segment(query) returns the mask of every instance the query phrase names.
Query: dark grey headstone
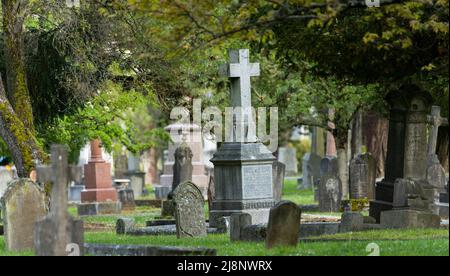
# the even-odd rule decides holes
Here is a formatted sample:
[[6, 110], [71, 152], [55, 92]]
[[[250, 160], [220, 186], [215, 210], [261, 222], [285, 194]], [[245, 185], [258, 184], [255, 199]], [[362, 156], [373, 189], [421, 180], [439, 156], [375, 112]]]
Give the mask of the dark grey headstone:
[[176, 150], [174, 154], [175, 158], [175, 161], [173, 169], [174, 174], [173, 177], [172, 192], [182, 183], [188, 181], [192, 181], [193, 166], [192, 163], [193, 153], [189, 146], [186, 142], [183, 142]]
[[250, 214], [242, 213], [235, 213], [237, 214], [232, 214], [230, 218], [230, 237], [231, 241], [239, 241], [241, 240], [242, 230], [246, 227], [252, 225], [252, 218]]
[[295, 203], [287, 201], [282, 201], [272, 208], [270, 212], [269, 220], [267, 228], [266, 245], [267, 248], [271, 248], [279, 246], [296, 246], [298, 241], [298, 235], [300, 226], [301, 218], [301, 211], [299, 207]]
[[204, 207], [204, 203], [205, 203], [203, 195], [200, 189], [193, 183], [188, 181], [181, 184], [175, 189], [173, 199], [177, 229], [177, 238], [190, 237], [206, 236], [206, 229]]
[[303, 158], [303, 178], [302, 187], [298, 188], [309, 189], [313, 187], [315, 182], [320, 178], [320, 166], [322, 158], [318, 155], [313, 153], [307, 153]]
[[125, 235], [131, 232], [135, 229], [135, 223], [134, 219], [126, 218], [119, 218], [116, 223], [116, 234], [119, 235]]

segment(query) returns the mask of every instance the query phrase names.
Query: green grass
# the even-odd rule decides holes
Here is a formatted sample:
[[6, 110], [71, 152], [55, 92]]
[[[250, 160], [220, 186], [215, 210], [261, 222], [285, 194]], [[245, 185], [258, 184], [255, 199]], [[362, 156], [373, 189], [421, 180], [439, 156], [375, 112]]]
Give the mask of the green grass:
[[[178, 239], [174, 236], [159, 236], [141, 237], [119, 236], [112, 232], [104, 232], [100, 233], [88, 232], [85, 235], [86, 242], [90, 243], [107, 244], [120, 244], [166, 246], [201, 247], [216, 248], [219, 256], [340, 256], [364, 256], [370, 254], [365, 250], [370, 243], [376, 243], [379, 247], [382, 256], [449, 256], [449, 249], [448, 230], [426, 230], [387, 230], [342, 234], [331, 236], [324, 236], [320, 238], [347, 239], [344, 241], [332, 241], [302, 242], [295, 248], [277, 248], [270, 250], [265, 249], [264, 243], [238, 242], [230, 242], [228, 235], [211, 235], [206, 238]], [[33, 255], [33, 252], [13, 253], [5, 251], [3, 237], [0, 237], [0, 256], [10, 256], [15, 255], [24, 256]]]
[[[87, 243], [110, 244], [131, 244], [163, 246], [204, 247], [217, 249], [218, 256], [365, 256], [369, 254], [366, 250], [368, 244], [375, 243], [379, 246], [382, 256], [449, 256], [449, 230], [416, 229], [412, 230], [385, 230], [349, 233], [309, 238], [307, 241], [302, 242], [295, 248], [276, 248], [268, 251], [263, 243], [239, 242], [231, 242], [228, 235], [210, 235], [206, 238], [178, 239], [174, 236], [153, 236], [141, 237], [121, 236], [114, 234], [114, 229], [117, 219], [121, 217], [133, 217], [138, 227], [144, 226], [146, 221], [160, 216], [160, 208], [137, 207], [134, 212], [126, 211], [119, 215], [82, 217], [86, 226], [93, 227], [99, 226], [101, 231], [85, 232], [85, 239]], [[302, 205], [315, 204], [313, 191], [297, 191], [297, 182], [292, 180], [287, 180], [284, 189], [283, 198]], [[0, 236], [0, 256], [10, 256], [14, 255], [25, 256], [33, 255], [32, 252], [13, 253], [5, 251], [4, 239]], [[340, 217], [341, 213], [326, 213], [308, 212], [308, 214], [332, 216]], [[78, 212], [75, 207], [69, 207], [69, 213], [76, 217]], [[207, 214], [207, 204], [204, 210]]]
[[364, 239], [362, 242], [348, 236], [346, 241], [314, 242], [302, 242], [295, 248], [277, 248], [270, 250], [265, 249], [264, 243], [238, 242], [231, 242], [228, 235], [211, 235], [206, 238], [182, 239], [178, 239], [174, 236], [129, 237], [123, 236], [118, 236], [113, 233], [86, 233], [86, 241], [90, 243], [113, 244], [133, 244], [192, 247], [199, 247], [216, 248], [219, 256], [336, 256], [360, 256], [369, 255], [366, 251], [368, 244], [375, 243], [379, 245], [381, 251], [381, 255], [390, 256], [416, 255], [433, 256], [449, 255], [448, 230], [387, 230], [385, 231], [379, 231], [367, 232], [364, 234], [359, 233]]
[[284, 184], [283, 194], [283, 198], [284, 200], [288, 200], [300, 205], [310, 205], [317, 204], [314, 200], [314, 192], [311, 188], [311, 190], [298, 190], [297, 187], [297, 181], [295, 180], [286, 180]]

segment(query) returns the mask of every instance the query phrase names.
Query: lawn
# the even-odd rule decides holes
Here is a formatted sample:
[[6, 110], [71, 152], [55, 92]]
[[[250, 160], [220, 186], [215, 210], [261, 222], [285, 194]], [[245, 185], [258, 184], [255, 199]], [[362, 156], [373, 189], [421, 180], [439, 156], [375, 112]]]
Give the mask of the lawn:
[[[327, 236], [316, 237], [303, 241], [295, 248], [278, 248], [270, 250], [265, 249], [264, 243], [231, 242], [227, 235], [210, 235], [206, 238], [178, 239], [174, 236], [159, 236], [141, 237], [119, 236], [114, 233], [116, 220], [121, 217], [133, 217], [139, 227], [145, 226], [145, 222], [160, 216], [160, 209], [139, 207], [133, 212], [125, 211], [120, 215], [99, 216], [85, 217], [83, 219], [88, 229], [85, 235], [85, 242], [103, 244], [130, 244], [176, 246], [191, 247], [207, 247], [217, 249], [218, 256], [274, 256], [278, 255], [287, 256], [364, 256], [370, 254], [366, 250], [369, 244], [375, 243], [379, 247], [381, 256], [413, 255], [438, 256], [449, 256], [449, 230], [388, 230], [350, 233]], [[283, 193], [283, 198], [302, 205], [308, 205], [315, 204], [313, 191], [298, 191], [296, 181], [287, 180]], [[11, 255], [33, 255], [32, 252], [17, 253], [5, 252], [3, 237], [0, 237], [0, 256]], [[76, 208], [70, 206], [69, 212], [76, 217]], [[340, 216], [339, 213], [327, 213], [322, 215]]]
[[[234, 242], [230, 242], [228, 235], [211, 235], [206, 238], [178, 239], [174, 236], [131, 237], [123, 236], [118, 236], [112, 232], [89, 232], [85, 234], [86, 242], [90, 243], [111, 244], [129, 244], [152, 245], [174, 246], [193, 247], [207, 247], [217, 249], [218, 256], [336, 256], [365, 256], [369, 254], [366, 250], [369, 244], [375, 243], [379, 247], [381, 256], [448, 256], [449, 254], [448, 230], [426, 230], [388, 230], [338, 235], [329, 237], [321, 237], [329, 239], [328, 241], [316, 241], [302, 242], [295, 248], [277, 248], [270, 250], [265, 249], [264, 243]], [[3, 237], [0, 237], [0, 255], [32, 255], [31, 251], [20, 254], [14, 254], [4, 251]], [[339, 239], [335, 242], [333, 239]]]

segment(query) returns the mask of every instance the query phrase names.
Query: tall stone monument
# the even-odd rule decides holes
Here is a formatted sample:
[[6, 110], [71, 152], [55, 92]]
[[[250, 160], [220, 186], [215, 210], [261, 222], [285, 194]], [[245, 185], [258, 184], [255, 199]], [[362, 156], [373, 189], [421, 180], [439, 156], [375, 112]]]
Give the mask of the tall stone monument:
[[[235, 116], [231, 133], [226, 133], [227, 141], [223, 143], [211, 161], [214, 165], [215, 183], [215, 196], [210, 213], [210, 226], [214, 228], [221, 217], [230, 216], [234, 213], [247, 213], [251, 215], [253, 223], [267, 223], [270, 210], [275, 204], [273, 197], [273, 163], [276, 159], [273, 155], [262, 143], [258, 142], [251, 128], [253, 123], [251, 117], [246, 121], [243, 117]], [[259, 64], [249, 62], [249, 50], [235, 50], [229, 52], [230, 63], [220, 70], [231, 80], [231, 98], [233, 108], [241, 108], [248, 111], [251, 107], [251, 77], [259, 76], [260, 72]], [[239, 130], [243, 127], [244, 131]]]
[[385, 178], [382, 182], [378, 183], [377, 182], [375, 200], [371, 202], [370, 209], [370, 216], [380, 222], [381, 212], [388, 211], [393, 209], [394, 195], [395, 185], [398, 179], [408, 179], [424, 183], [422, 188], [427, 194], [430, 190], [429, 184], [425, 181], [427, 168], [427, 115], [430, 109], [431, 97], [428, 93], [413, 85], [407, 85], [402, 87], [399, 91], [393, 91], [388, 95], [387, 100], [390, 105], [390, 117], [388, 147], [386, 162]]
[[86, 190], [83, 191], [81, 195], [81, 201], [82, 203], [77, 206], [79, 215], [88, 215], [109, 214], [120, 213], [121, 209], [120, 203], [118, 200], [117, 190], [112, 186], [111, 165], [104, 160], [102, 156], [101, 144], [100, 140], [96, 139], [91, 142], [91, 156], [89, 162], [84, 168]]
[[183, 136], [189, 135], [190, 138], [186, 141], [193, 154], [192, 162], [193, 168], [192, 182], [194, 182], [200, 189], [205, 197], [207, 197], [207, 191], [209, 182], [206, 174], [205, 165], [203, 161], [203, 148], [201, 128], [194, 124], [173, 124], [166, 127], [165, 130], [169, 133], [178, 133], [180, 137], [172, 137], [173, 142], [169, 144], [169, 150], [164, 165], [163, 174], [160, 180], [160, 185], [155, 186], [156, 194], [158, 199], [166, 199], [172, 189], [173, 179], [173, 167], [175, 162], [174, 155], [176, 150], [183, 141]]

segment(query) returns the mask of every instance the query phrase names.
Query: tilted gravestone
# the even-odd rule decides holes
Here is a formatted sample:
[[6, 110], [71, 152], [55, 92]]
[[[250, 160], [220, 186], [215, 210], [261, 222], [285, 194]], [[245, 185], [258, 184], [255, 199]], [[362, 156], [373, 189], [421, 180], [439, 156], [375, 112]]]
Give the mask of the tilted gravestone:
[[340, 180], [338, 176], [330, 174], [326, 174], [326, 175], [322, 177], [319, 186], [319, 210], [322, 212], [339, 212], [341, 203], [342, 193], [342, 185]]
[[68, 155], [66, 146], [54, 145], [51, 149], [51, 159], [52, 163], [51, 167], [43, 166], [37, 168], [37, 173], [38, 181], [42, 183], [51, 182], [52, 187], [50, 212], [44, 220], [37, 220], [34, 235], [34, 242], [36, 255], [41, 256], [67, 256], [72, 253], [79, 256], [83, 255], [84, 237], [84, 230], [83, 221], [75, 219], [69, 215], [67, 210], [68, 192], [68, 186], [71, 180], [78, 182], [81, 180], [81, 167], [68, 166]]
[[371, 154], [366, 153], [357, 155], [351, 162], [350, 167], [350, 198], [353, 199], [366, 199], [366, 198], [371, 200], [375, 198], [376, 167], [376, 162]]
[[33, 249], [33, 237], [35, 226], [35, 222], [44, 218], [47, 212], [47, 209], [45, 201], [45, 193], [37, 184], [27, 179], [19, 179], [11, 182], [1, 199], [0, 206], [1, 204], [4, 227], [5, 244], [7, 250], [17, 252]]
[[275, 201], [277, 202], [281, 201], [282, 197], [282, 193], [284, 184], [285, 172], [286, 166], [282, 163], [276, 160], [273, 164], [273, 196]]
[[270, 212], [269, 220], [267, 228], [266, 245], [267, 248], [271, 248], [279, 246], [296, 246], [298, 242], [298, 236], [300, 227], [301, 217], [301, 210], [299, 206], [292, 202], [286, 201], [282, 201], [272, 208]]
[[177, 234], [177, 238], [192, 237], [197, 237], [206, 236], [207, 232], [205, 219], [204, 206], [205, 201], [201, 190], [193, 183], [188, 181], [178, 185], [173, 194], [173, 202], [175, 211], [175, 215]]

